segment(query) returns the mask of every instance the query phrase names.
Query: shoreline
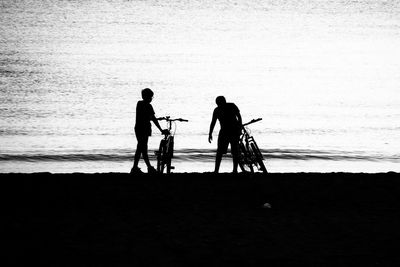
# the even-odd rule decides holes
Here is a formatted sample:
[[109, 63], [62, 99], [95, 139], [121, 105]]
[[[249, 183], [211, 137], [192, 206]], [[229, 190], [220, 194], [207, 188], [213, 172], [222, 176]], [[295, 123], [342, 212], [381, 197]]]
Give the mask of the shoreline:
[[281, 173], [245, 175], [201, 173], [181, 173], [166, 175], [142, 175], [135, 177], [125, 173], [85, 174], [53, 174], [47, 173], [25, 174], [0, 174], [3, 217], [8, 234], [8, 249], [14, 264], [25, 260], [32, 262], [31, 258], [22, 257], [27, 253], [35, 252], [41, 264], [53, 266], [117, 266], [138, 265], [155, 266], [196, 264], [219, 266], [223, 264], [288, 266], [365, 266], [386, 265], [397, 266], [400, 262], [397, 245], [400, 238], [398, 223], [400, 219], [400, 174], [390, 172], [373, 174], [363, 173], [299, 173], [289, 174]]

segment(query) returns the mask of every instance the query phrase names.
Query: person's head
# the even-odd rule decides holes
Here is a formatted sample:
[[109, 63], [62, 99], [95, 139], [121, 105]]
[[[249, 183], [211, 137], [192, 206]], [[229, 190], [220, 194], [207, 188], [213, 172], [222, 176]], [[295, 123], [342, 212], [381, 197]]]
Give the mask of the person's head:
[[149, 103], [151, 102], [154, 95], [154, 93], [150, 88], [146, 88], [141, 91], [142, 99], [147, 102]]
[[216, 99], [216, 103], [218, 106], [222, 106], [222, 105], [226, 104], [226, 100], [224, 96], [218, 96]]

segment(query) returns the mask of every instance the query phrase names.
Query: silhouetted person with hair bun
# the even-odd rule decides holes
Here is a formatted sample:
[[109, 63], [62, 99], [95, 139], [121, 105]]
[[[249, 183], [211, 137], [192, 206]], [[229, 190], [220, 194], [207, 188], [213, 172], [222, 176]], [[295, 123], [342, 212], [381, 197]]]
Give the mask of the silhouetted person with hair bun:
[[169, 131], [161, 128], [155, 116], [155, 113], [151, 104], [154, 94], [152, 90], [148, 88], [144, 88], [141, 93], [143, 100], [137, 101], [136, 111], [136, 115], [135, 132], [137, 140], [138, 141], [134, 159], [134, 164], [131, 170], [131, 174], [137, 174], [142, 173], [138, 165], [141, 155], [143, 155], [143, 159], [148, 169], [148, 173], [156, 173], [156, 169], [151, 166], [148, 156], [148, 140], [151, 135], [152, 131], [151, 126], [151, 120], [155, 124], [162, 134]]
[[231, 146], [231, 150], [233, 161], [233, 172], [237, 173], [239, 150], [238, 145], [242, 127], [242, 119], [238, 107], [233, 103], [227, 103], [224, 96], [218, 96], [216, 99], [217, 106], [214, 110], [210, 126], [209, 135], [209, 140], [210, 144], [212, 140], [212, 133], [214, 129], [217, 119], [219, 120], [220, 124], [220, 130], [218, 138], [218, 145], [215, 164], [215, 168], [214, 172], [218, 173], [223, 154], [227, 154], [227, 150], [229, 143]]

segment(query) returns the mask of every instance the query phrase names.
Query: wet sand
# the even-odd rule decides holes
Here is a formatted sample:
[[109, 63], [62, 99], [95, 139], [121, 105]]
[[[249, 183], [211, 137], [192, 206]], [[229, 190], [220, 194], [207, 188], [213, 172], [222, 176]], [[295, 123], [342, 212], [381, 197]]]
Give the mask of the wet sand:
[[144, 175], [136, 177], [125, 174], [54, 174], [43, 173], [39, 174], [0, 174], [3, 217], [5, 223], [7, 251], [9, 266], [25, 262], [31, 265], [37, 262], [43, 266], [182, 266], [195, 265], [294, 266], [400, 266], [400, 257], [398, 248], [400, 241], [400, 174], [349, 174], [343, 173], [321, 174], [301, 173], [291, 174], [245, 175], [194, 173], [157, 176]]

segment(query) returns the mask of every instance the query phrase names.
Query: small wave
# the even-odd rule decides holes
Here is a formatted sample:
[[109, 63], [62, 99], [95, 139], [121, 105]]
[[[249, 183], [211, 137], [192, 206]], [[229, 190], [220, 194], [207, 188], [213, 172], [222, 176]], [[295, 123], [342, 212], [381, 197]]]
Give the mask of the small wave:
[[[400, 154], [391, 154], [373, 153], [361, 151], [346, 151], [324, 150], [292, 149], [266, 149], [261, 151], [265, 159], [298, 160], [319, 160], [342, 161], [385, 161], [400, 162]], [[0, 162], [9, 161], [27, 161], [31, 162], [50, 161], [112, 161], [116, 162], [121, 161], [132, 161], [134, 156], [134, 151], [130, 150], [117, 149], [115, 150], [84, 151], [64, 152], [60, 153], [54, 152], [48, 154], [31, 152], [27, 153], [0, 153]], [[179, 149], [174, 152], [174, 159], [182, 161], [214, 161], [216, 151], [212, 149]], [[149, 153], [150, 158], [155, 159], [153, 151]]]
[[133, 156], [128, 154], [124, 155], [118, 154], [96, 154], [89, 153], [85, 154], [57, 154], [59, 155], [51, 154], [0, 154], [0, 161], [123, 161], [128, 160], [133, 158]]

